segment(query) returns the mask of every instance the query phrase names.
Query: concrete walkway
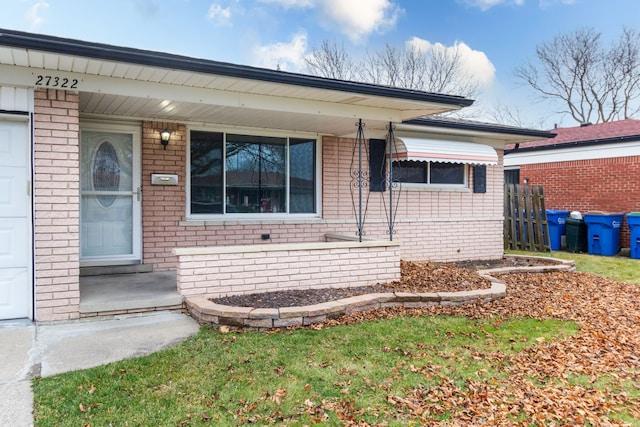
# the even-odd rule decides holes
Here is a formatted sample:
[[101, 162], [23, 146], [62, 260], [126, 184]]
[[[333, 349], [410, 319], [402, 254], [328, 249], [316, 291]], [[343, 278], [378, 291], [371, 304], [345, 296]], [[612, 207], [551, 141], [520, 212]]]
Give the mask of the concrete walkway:
[[156, 312], [147, 314], [122, 316], [106, 319], [96, 318], [62, 323], [37, 325], [27, 321], [12, 321], [0, 322], [0, 416], [0, 426], [33, 426], [33, 396], [31, 388], [31, 379], [35, 376], [48, 376], [69, 371], [93, 367], [124, 359], [148, 354], [177, 343], [196, 333], [199, 329], [197, 322], [184, 314], [172, 312]]

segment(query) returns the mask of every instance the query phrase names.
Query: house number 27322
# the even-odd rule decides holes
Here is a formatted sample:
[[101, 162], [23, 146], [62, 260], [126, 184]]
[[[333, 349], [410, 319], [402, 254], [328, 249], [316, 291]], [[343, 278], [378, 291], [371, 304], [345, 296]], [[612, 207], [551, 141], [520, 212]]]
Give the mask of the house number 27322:
[[67, 88], [73, 89], [77, 88], [78, 83], [78, 79], [70, 79], [65, 77], [42, 75], [38, 75], [36, 78], [35, 85], [38, 86], [52, 87]]

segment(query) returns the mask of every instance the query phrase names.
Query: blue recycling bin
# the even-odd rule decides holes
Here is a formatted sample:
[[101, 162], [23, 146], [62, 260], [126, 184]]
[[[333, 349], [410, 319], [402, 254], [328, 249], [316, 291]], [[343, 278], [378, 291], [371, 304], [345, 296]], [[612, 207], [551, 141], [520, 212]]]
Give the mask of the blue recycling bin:
[[640, 258], [640, 212], [632, 212], [627, 215], [627, 221], [630, 231], [630, 257], [636, 259]]
[[546, 210], [549, 233], [549, 238], [550, 246], [551, 250], [561, 250], [561, 245], [562, 237], [566, 232], [566, 219], [569, 213], [569, 210]]
[[584, 219], [587, 226], [588, 238], [588, 253], [593, 254], [607, 256], [612, 256], [617, 254], [620, 248], [620, 228], [623, 218], [623, 214], [597, 213], [588, 213], [584, 215]]

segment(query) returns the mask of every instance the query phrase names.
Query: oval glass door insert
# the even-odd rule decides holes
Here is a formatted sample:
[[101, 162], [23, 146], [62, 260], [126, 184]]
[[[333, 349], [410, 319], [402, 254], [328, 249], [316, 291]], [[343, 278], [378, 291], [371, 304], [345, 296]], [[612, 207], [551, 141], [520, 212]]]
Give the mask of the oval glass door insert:
[[[95, 191], [118, 191], [120, 183], [120, 166], [116, 150], [110, 142], [106, 141], [101, 143], [96, 152], [94, 161], [92, 174], [93, 186]], [[116, 195], [99, 194], [97, 198], [100, 204], [105, 208], [109, 207], [115, 202]]]

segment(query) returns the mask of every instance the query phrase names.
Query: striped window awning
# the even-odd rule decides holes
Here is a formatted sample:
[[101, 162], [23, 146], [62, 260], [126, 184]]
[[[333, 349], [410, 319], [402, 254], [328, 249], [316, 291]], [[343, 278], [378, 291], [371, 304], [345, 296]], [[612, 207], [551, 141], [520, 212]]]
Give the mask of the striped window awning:
[[469, 142], [442, 140], [424, 138], [406, 137], [395, 137], [396, 142], [393, 148], [393, 160], [416, 161], [471, 164], [486, 165], [496, 165], [498, 162], [498, 156], [496, 152], [492, 147], [487, 145]]

